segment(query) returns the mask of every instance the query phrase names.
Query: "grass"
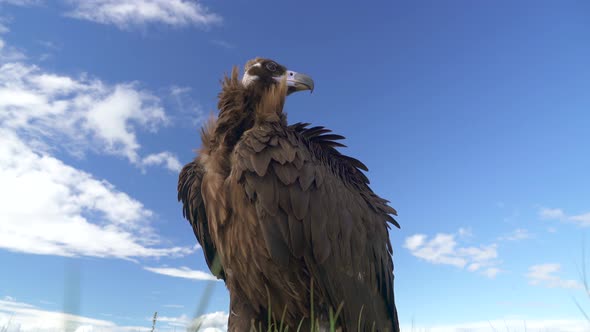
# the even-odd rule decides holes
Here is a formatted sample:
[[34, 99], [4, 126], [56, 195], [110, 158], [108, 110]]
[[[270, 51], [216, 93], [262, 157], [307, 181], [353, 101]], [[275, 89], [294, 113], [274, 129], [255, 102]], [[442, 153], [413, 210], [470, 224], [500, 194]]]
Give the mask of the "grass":
[[[281, 321], [278, 322], [272, 318], [270, 302], [269, 305], [269, 312], [267, 320], [268, 329], [264, 330], [260, 323], [256, 332], [288, 332], [288, 328], [284, 326], [283, 322], [285, 313], [284, 310], [281, 316]], [[584, 241], [582, 244], [582, 265], [580, 271], [580, 278], [584, 288], [588, 297], [590, 297], [590, 283], [586, 266], [586, 251]], [[330, 332], [337, 332], [336, 327], [337, 319], [342, 309], [342, 303], [335, 312], [330, 308], [329, 316]], [[590, 325], [590, 313], [589, 315], [574, 297], [574, 301], [577, 307]], [[314, 319], [313, 305], [312, 304], [311, 320], [312, 324], [310, 332], [317, 332], [319, 327]], [[502, 328], [498, 329], [489, 321], [491, 331], [511, 331], [506, 323], [503, 330]], [[361, 331], [361, 326], [362, 308], [359, 314], [357, 332]], [[411, 331], [413, 332], [418, 330], [414, 325], [414, 321], [412, 318]], [[523, 321], [523, 328], [521, 331], [527, 332], [527, 325], [526, 321]], [[295, 332], [301, 332], [302, 319]], [[312, 285], [311, 301], [313, 304], [313, 283]], [[198, 328], [190, 332], [197, 332]]]
[[[270, 295], [267, 288], [267, 295], [269, 299], [266, 329], [262, 328], [262, 322], [258, 322], [258, 327], [256, 328], [256, 332], [289, 332], [289, 327], [284, 324], [284, 319], [286, 312], [286, 307], [281, 314], [281, 319], [277, 321], [272, 313], [272, 307], [270, 301]], [[196, 319], [200, 318], [209, 301], [214, 283], [209, 283], [206, 287], [204, 294], [200, 301], [197, 312]], [[313, 287], [313, 279], [311, 282], [311, 297], [310, 295], [311, 312], [310, 319], [311, 323], [310, 332], [319, 332], [320, 326], [319, 322], [315, 318], [313, 302], [314, 298]], [[337, 321], [342, 309], [343, 305], [341, 303], [336, 312], [330, 307], [329, 314], [329, 332], [337, 332]], [[193, 327], [186, 330], [190, 332], [195, 332], [199, 331], [202, 325], [202, 320]], [[307, 332], [302, 330], [302, 325], [306, 319], [302, 317], [295, 332]], [[358, 330], [360, 331], [361, 317], [359, 314], [359, 326]], [[156, 315], [154, 315], [154, 321], [153, 325], [155, 326]]]

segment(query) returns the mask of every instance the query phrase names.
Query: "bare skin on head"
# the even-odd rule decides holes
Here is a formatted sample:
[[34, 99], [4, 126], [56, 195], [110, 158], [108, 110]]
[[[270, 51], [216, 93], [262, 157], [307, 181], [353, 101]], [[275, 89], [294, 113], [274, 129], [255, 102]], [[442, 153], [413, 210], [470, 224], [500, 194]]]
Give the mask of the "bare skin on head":
[[283, 108], [287, 95], [298, 91], [313, 90], [314, 82], [309, 76], [292, 71], [270, 59], [256, 58], [247, 62], [241, 80], [236, 67], [223, 81], [218, 104], [219, 116], [204, 127], [201, 135], [202, 146], [196, 159], [185, 166], [179, 175], [178, 198], [183, 202], [183, 213], [190, 222], [213, 274], [224, 280], [230, 294], [229, 331], [247, 331], [260, 325], [266, 330], [269, 309], [275, 320], [295, 331], [303, 319], [302, 331], [309, 331], [311, 326], [311, 296], [313, 284], [313, 310], [318, 326], [327, 327], [330, 308], [334, 310], [343, 305], [336, 325], [343, 331], [356, 331], [360, 323], [362, 331], [400, 331], [394, 299], [392, 250], [388, 232], [389, 224], [399, 226], [392, 216], [397, 212], [370, 189], [365, 174], [366, 166], [356, 159], [343, 155], [336, 149], [342, 136], [330, 134], [330, 130], [301, 123], [289, 125]]

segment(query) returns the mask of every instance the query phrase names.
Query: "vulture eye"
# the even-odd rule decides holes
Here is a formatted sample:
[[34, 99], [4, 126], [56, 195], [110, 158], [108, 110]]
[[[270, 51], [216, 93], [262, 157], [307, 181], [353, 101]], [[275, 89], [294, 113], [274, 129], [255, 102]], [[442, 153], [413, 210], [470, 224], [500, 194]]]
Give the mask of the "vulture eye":
[[266, 67], [269, 71], [274, 72], [276, 71], [277, 67], [277, 66], [274, 62], [270, 62], [266, 64]]

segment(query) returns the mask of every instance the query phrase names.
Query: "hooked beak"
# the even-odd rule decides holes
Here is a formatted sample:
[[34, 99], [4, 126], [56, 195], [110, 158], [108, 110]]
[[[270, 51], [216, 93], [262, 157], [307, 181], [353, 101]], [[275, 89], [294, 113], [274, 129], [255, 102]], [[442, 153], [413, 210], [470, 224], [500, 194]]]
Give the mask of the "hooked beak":
[[[294, 92], [306, 90], [313, 92], [314, 86], [314, 81], [310, 76], [292, 71], [286, 71], [286, 78], [288, 89], [287, 93], [288, 95]], [[278, 77], [274, 79], [279, 81], [284, 77]]]

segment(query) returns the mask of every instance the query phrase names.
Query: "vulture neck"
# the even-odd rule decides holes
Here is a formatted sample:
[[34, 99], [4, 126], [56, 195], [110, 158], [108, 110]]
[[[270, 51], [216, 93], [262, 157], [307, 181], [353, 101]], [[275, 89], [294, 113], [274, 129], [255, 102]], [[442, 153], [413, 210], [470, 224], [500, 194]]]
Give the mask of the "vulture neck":
[[286, 126], [286, 116], [282, 111], [287, 92], [286, 81], [266, 87], [253, 86], [245, 88], [237, 76], [237, 68], [233, 69], [231, 77], [226, 77], [222, 84], [222, 90], [219, 95], [218, 109], [220, 110], [214, 135], [217, 147], [231, 151], [245, 132], [255, 126], [265, 123], [271, 122]]

